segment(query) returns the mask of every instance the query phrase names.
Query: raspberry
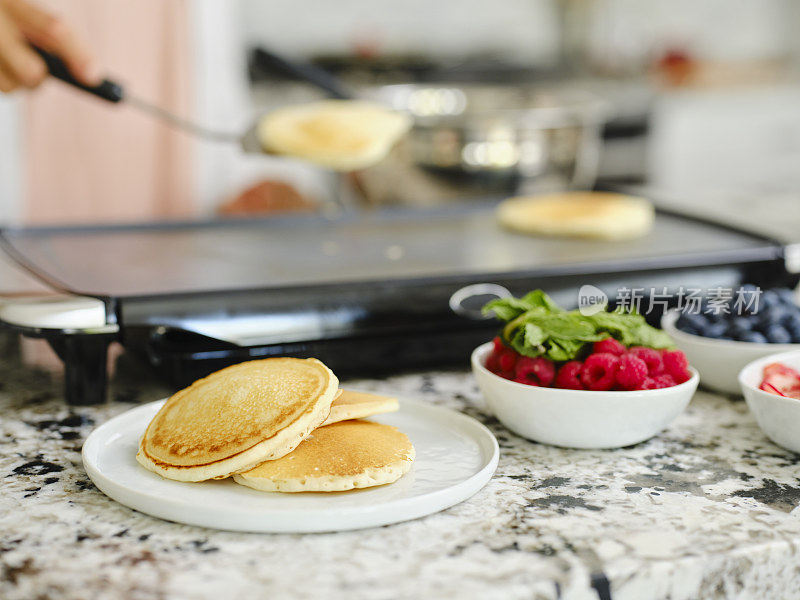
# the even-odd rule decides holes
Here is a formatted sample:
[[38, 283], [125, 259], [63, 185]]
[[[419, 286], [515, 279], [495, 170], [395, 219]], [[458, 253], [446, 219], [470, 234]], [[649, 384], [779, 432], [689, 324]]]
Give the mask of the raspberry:
[[667, 388], [676, 385], [675, 380], [669, 375], [664, 374], [654, 377], [650, 377], [645, 380], [640, 389], [647, 390]]
[[635, 346], [630, 348], [629, 353], [643, 360], [646, 364], [648, 369], [648, 373], [651, 378], [664, 373], [664, 365], [661, 356], [658, 351], [651, 348], [640, 346]]
[[498, 355], [494, 352], [493, 352], [487, 357], [485, 367], [491, 372], [496, 374], [500, 371], [498, 359]]
[[619, 358], [619, 366], [616, 375], [616, 381], [618, 386], [625, 390], [636, 390], [641, 389], [641, 386], [648, 377], [648, 371], [646, 363], [641, 359], [631, 354], [627, 354]]
[[505, 374], [513, 375], [516, 364], [518, 355], [514, 350], [506, 348], [498, 354], [498, 364], [501, 370]]
[[679, 350], [663, 350], [661, 354], [662, 359], [666, 373], [672, 377], [676, 383], [682, 383], [691, 378], [691, 373], [688, 368], [688, 361], [684, 353]]
[[494, 353], [498, 353], [506, 349], [506, 347], [502, 340], [500, 336], [496, 336], [493, 340], [493, 351]]
[[610, 353], [616, 355], [623, 355], [626, 351], [625, 346], [617, 340], [612, 337], [606, 338], [593, 344], [593, 353]]
[[517, 362], [515, 370], [515, 381], [521, 383], [537, 386], [548, 387], [552, 383], [555, 376], [555, 368], [551, 360], [541, 357], [532, 358], [530, 357], [522, 357]]
[[486, 360], [486, 368], [493, 373], [502, 376], [502, 369], [500, 365], [500, 358], [508, 349], [504, 344], [499, 336], [497, 336], [492, 340], [493, 346], [491, 351]]
[[616, 355], [609, 353], [596, 353], [587, 357], [581, 371], [581, 380], [588, 390], [601, 391], [610, 390], [613, 386], [616, 380], [616, 374], [619, 364], [619, 359]]
[[653, 379], [660, 385], [664, 387], [671, 387], [676, 385], [676, 381], [671, 375], [667, 374], [661, 374]]
[[566, 389], [583, 390], [584, 386], [581, 382], [580, 376], [583, 365], [580, 361], [568, 361], [559, 369], [555, 379], [555, 386], [559, 388]]

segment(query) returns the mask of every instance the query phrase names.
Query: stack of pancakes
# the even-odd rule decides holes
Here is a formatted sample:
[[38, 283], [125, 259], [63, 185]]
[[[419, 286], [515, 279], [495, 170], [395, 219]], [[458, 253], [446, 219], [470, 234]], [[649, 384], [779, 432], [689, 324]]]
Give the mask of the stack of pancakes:
[[396, 399], [370, 394], [338, 390], [338, 380], [332, 371], [317, 359], [271, 358], [238, 364], [212, 374], [171, 396], [146, 428], [136, 458], [142, 466], [166, 478], [190, 482], [233, 477], [236, 482], [259, 490], [292, 492], [313, 491], [340, 491], [394, 482], [408, 472], [414, 459], [414, 449], [408, 438], [393, 427], [361, 419], [371, 415], [398, 410]]

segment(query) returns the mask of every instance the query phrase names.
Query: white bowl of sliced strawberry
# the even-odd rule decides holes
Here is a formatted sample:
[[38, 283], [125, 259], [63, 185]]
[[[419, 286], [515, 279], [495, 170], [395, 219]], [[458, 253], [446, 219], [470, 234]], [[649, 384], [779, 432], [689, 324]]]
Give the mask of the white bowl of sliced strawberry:
[[683, 353], [674, 349], [668, 336], [646, 324], [640, 316], [601, 311], [591, 315], [562, 310], [539, 290], [523, 297], [494, 301], [485, 308], [506, 323], [499, 337], [476, 348], [472, 355], [473, 372], [490, 409], [507, 428], [524, 437], [541, 443], [574, 448], [614, 448], [639, 443], [657, 434], [676, 418], [690, 402], [699, 381], [697, 371], [689, 366]]
[[775, 354], [753, 361], [744, 367], [739, 374], [739, 382], [747, 404], [762, 431], [775, 443], [787, 449], [800, 453], [800, 350]]

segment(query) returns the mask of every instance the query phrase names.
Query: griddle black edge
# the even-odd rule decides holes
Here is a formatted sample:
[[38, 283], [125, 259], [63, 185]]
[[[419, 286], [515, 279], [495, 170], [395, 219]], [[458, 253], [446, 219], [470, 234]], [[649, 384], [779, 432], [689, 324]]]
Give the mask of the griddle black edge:
[[[496, 321], [472, 321], [445, 310], [438, 314], [433, 313], [415, 323], [406, 320], [402, 326], [372, 333], [363, 331], [337, 337], [242, 347], [178, 329], [136, 326], [123, 329], [124, 346], [147, 360], [170, 385], [180, 388], [219, 369], [243, 361], [276, 356], [317, 357], [342, 377], [378, 377], [410, 371], [453, 366], [467, 367], [472, 349], [496, 336], [499, 326]], [[502, 285], [518, 296], [532, 289], [542, 288], [558, 298], [576, 298], [577, 287], [588, 282], [608, 291], [650, 279], [674, 289], [689, 277], [700, 277], [711, 285], [733, 286], [746, 282], [768, 287], [797, 284], [797, 277], [786, 273], [780, 260], [765, 260], [747, 263], [624, 272], [593, 273], [590, 277], [582, 274], [547, 275], [491, 281]], [[657, 309], [647, 315], [648, 321], [657, 327], [664, 310]]]

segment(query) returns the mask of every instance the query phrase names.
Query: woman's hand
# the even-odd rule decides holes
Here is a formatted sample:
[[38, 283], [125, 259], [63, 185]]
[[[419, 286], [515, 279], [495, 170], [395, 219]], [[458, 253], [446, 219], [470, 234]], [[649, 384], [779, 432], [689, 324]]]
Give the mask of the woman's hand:
[[75, 77], [85, 84], [92, 85], [99, 83], [100, 78], [92, 57], [82, 42], [66, 24], [56, 16], [26, 0], [0, 0], [0, 91], [9, 92], [21, 87], [34, 88], [44, 80], [47, 75], [47, 70], [43, 61], [29, 45], [33, 44], [58, 56], [62, 59]]

